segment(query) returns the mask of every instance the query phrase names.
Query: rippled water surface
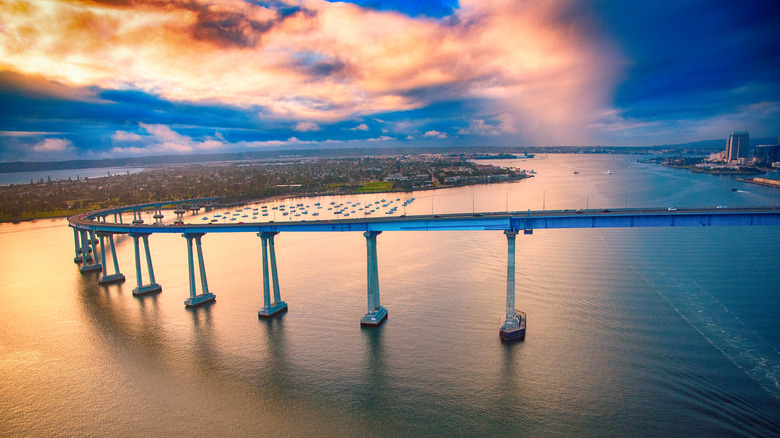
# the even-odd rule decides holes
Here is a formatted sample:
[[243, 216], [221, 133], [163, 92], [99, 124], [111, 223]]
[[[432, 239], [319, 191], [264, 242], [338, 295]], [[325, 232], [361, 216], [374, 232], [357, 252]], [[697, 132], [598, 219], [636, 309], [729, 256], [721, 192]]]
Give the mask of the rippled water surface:
[[[381, 299], [390, 317], [379, 329], [360, 329], [359, 320], [366, 308], [365, 238], [359, 233], [282, 233], [275, 238], [282, 294], [290, 312], [272, 321], [258, 320], [256, 311], [262, 306], [260, 239], [254, 234], [207, 234], [202, 240], [210, 290], [218, 296], [215, 304], [194, 310], [183, 308], [188, 293], [186, 242], [180, 235], [153, 235], [150, 239], [156, 277], [164, 292], [141, 298], [131, 295], [136, 282], [131, 239], [118, 238], [119, 263], [127, 283], [99, 287], [96, 274], [80, 274], [73, 260], [73, 236], [64, 219], [0, 225], [2, 300], [0, 311], [0, 435], [201, 436], [359, 436], [506, 436], [776, 436], [780, 434], [780, 233], [779, 227], [545, 230], [517, 238], [517, 307], [529, 315], [526, 341], [507, 345], [497, 337], [506, 291], [506, 239], [501, 232], [383, 232], [378, 238]], [[780, 205], [780, 190], [638, 162], [635, 155], [552, 155], [504, 164], [536, 170], [536, 177], [515, 183], [416, 193], [407, 213], [583, 208]], [[373, 201], [377, 194], [320, 199], [324, 202]]]

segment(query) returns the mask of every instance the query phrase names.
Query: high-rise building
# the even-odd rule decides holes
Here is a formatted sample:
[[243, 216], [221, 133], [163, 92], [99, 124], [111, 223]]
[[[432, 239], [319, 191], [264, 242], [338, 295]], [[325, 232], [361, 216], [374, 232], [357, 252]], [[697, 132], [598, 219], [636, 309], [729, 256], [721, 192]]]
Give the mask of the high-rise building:
[[754, 160], [756, 164], [763, 165], [769, 165], [780, 160], [780, 145], [756, 145], [754, 155]]
[[733, 131], [727, 141], [726, 155], [729, 162], [736, 161], [742, 158], [747, 159], [749, 156], [749, 133], [745, 131]]

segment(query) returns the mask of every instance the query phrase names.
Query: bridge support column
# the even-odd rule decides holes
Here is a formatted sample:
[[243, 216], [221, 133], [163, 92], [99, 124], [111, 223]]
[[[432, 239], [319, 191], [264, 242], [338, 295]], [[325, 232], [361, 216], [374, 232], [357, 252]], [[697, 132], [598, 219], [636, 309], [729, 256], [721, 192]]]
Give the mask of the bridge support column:
[[[89, 247], [83, 248], [80, 241], [81, 239], [79, 230], [73, 227], [74, 239], [75, 254], [74, 261], [76, 263], [84, 263], [84, 258], [88, 261], [92, 261], [91, 251]], [[85, 257], [81, 257], [84, 250], [86, 250]]]
[[[257, 235], [261, 237], [262, 245], [263, 269], [263, 296], [264, 304], [263, 308], [258, 311], [258, 318], [269, 318], [275, 315], [288, 310], [286, 302], [281, 301], [276, 262], [274, 244], [274, 236], [279, 232], [262, 232]], [[273, 289], [273, 302], [271, 302], [270, 291], [272, 283]], [[270, 276], [269, 273], [269, 258], [270, 260]]]
[[[137, 287], [132, 291], [134, 295], [141, 295], [151, 293], [161, 292], [162, 289], [160, 285], [155, 282], [150, 250], [148, 242], [148, 237], [150, 233], [128, 233], [133, 238], [137, 281]], [[150, 279], [150, 283], [146, 285], [143, 284], [143, 279], [141, 269], [139, 237], [143, 239], [147, 264], [147, 268]]]
[[[201, 239], [204, 233], [196, 233], [186, 234], [181, 235], [187, 239], [188, 253], [189, 280], [190, 290], [190, 298], [185, 300], [185, 306], [192, 307], [216, 300], [215, 295], [209, 293], [202, 251]], [[193, 238], [196, 244], [201, 284], [201, 295], [196, 295], [195, 277], [192, 244]]]
[[[117, 258], [113, 236], [113, 234], [103, 235], [105, 234], [98, 233], [101, 249], [102, 272], [103, 274], [98, 281], [101, 284], [120, 283], [125, 281], [125, 276], [119, 272], [118, 260]], [[106, 262], [106, 251], [105, 238], [108, 237], [114, 269], [114, 274], [110, 275], [105, 275], [108, 272]]]
[[507, 282], [506, 315], [500, 327], [500, 335], [501, 339], [509, 341], [520, 340], [524, 339], [526, 326], [526, 317], [525, 313], [515, 310], [515, 242], [518, 231], [509, 230], [504, 233], [507, 237], [508, 245]]
[[366, 231], [364, 235], [366, 239], [367, 251], [367, 288], [368, 312], [360, 321], [361, 326], [378, 326], [387, 318], [388, 312], [380, 303], [380, 298], [378, 272], [376, 237], [382, 231]]
[[159, 224], [161, 223], [164, 216], [162, 212], [162, 208], [158, 206], [159, 207], [155, 207], [154, 212], [153, 218], [154, 218], [156, 223]]
[[[97, 254], [93, 238], [88, 235], [89, 232], [85, 230], [80, 230], [81, 244], [82, 265], [79, 269], [82, 273], [96, 271], [103, 269], [96, 261]], [[90, 250], [95, 257], [89, 257]]]

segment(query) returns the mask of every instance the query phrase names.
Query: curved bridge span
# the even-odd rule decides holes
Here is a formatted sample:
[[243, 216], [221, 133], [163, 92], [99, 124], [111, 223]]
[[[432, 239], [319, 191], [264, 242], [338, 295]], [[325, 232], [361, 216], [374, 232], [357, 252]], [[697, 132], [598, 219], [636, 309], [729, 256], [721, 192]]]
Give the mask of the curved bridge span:
[[[757, 226], [780, 225], [780, 207], [692, 209], [656, 209], [650, 208], [632, 209], [569, 210], [427, 215], [281, 222], [258, 222], [231, 224], [183, 224], [165, 225], [161, 223], [144, 224], [140, 217], [140, 211], [154, 209], [156, 219], [161, 219], [163, 206], [176, 206], [175, 214], [180, 215], [188, 210], [198, 211], [201, 206], [210, 206], [216, 198], [201, 198], [98, 210], [70, 217], [68, 221], [74, 232], [75, 262], [80, 263], [82, 272], [101, 271], [100, 284], [122, 282], [126, 279], [120, 272], [113, 238], [114, 234], [128, 234], [134, 241], [136, 274], [138, 285], [132, 292], [137, 295], [161, 292], [162, 287], [155, 282], [148, 236], [157, 233], [180, 233], [187, 241], [190, 295], [185, 301], [185, 306], [196, 306], [214, 301], [215, 297], [208, 289], [201, 239], [207, 233], [256, 233], [262, 241], [263, 306], [257, 313], [262, 319], [287, 311], [287, 304], [281, 300], [273, 237], [281, 232], [362, 232], [366, 239], [367, 255], [367, 312], [359, 322], [365, 326], [378, 326], [387, 318], [387, 311], [380, 303], [377, 255], [377, 236], [384, 231], [503, 231], [508, 241], [507, 266], [506, 315], [499, 331], [501, 338], [507, 340], [524, 339], [526, 314], [515, 309], [515, 240], [518, 233], [532, 234], [534, 229], [708, 226]], [[141, 269], [141, 241], [144, 247], [149, 282], [144, 284]], [[195, 255], [197, 259], [201, 293], [196, 292]], [[111, 256], [115, 274], [107, 274], [107, 254]], [[133, 212], [133, 223], [122, 223], [123, 213]], [[98, 262], [98, 243], [100, 247], [100, 258]]]

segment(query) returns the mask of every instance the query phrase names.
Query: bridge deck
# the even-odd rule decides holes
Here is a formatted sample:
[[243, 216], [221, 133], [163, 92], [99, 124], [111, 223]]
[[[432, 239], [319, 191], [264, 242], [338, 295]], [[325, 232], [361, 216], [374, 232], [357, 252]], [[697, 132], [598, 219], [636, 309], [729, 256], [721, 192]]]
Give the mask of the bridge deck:
[[[70, 217], [69, 222], [73, 228], [114, 233], [198, 233], [259, 232], [308, 232], [389, 231], [515, 230], [575, 228], [669, 227], [680, 226], [729, 226], [780, 225], [780, 207], [759, 207], [755, 208], [701, 209], [620, 209], [598, 210], [571, 210], [428, 215], [355, 218], [311, 221], [269, 222], [253, 222], [229, 224], [204, 224], [168, 225], [158, 224], [140, 225], [109, 223], [99, 223], [93, 219], [103, 215], [123, 211], [118, 208], [87, 213]], [[140, 206], [131, 206], [125, 211], [136, 210]]]

